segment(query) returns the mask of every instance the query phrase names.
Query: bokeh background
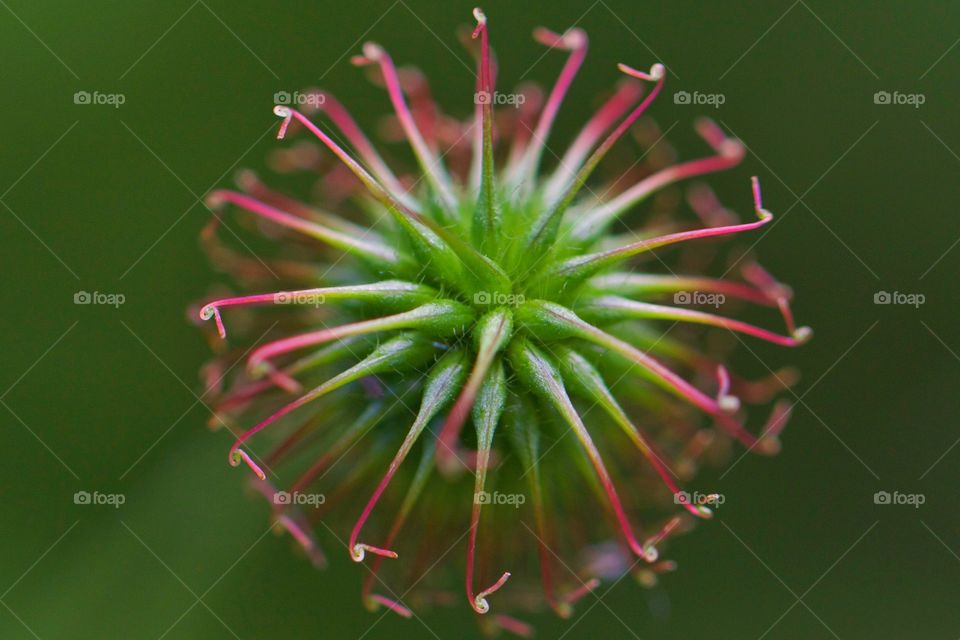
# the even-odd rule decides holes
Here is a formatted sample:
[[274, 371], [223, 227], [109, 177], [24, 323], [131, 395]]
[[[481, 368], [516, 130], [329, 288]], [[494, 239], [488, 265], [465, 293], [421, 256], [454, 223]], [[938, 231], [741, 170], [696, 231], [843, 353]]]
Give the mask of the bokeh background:
[[[423, 67], [446, 109], [464, 114], [470, 110], [473, 81], [454, 29], [472, 22], [469, 2], [416, 0], [342, 2], [186, 0], [158, 2], [1, 0], [0, 65], [5, 96], [0, 108], [0, 270], [3, 274], [0, 382], [0, 637], [5, 639], [462, 638], [475, 633], [458, 612], [433, 611], [418, 621], [366, 613], [358, 599], [360, 574], [344, 552], [321, 574], [268, 529], [266, 506], [243, 491], [245, 472], [226, 466], [227, 435], [209, 433], [196, 372], [209, 351], [183, 310], [219, 279], [198, 249], [197, 234], [209, 217], [199, 198], [242, 166], [264, 167], [277, 122], [271, 111], [274, 92], [320, 84], [347, 100], [368, 128], [390, 105], [348, 62], [366, 38], [384, 43], [397, 61]], [[500, 87], [531, 79], [552, 82], [565, 56], [545, 53], [529, 36], [534, 26], [584, 27], [592, 38], [589, 58], [560, 116], [553, 141], [567, 139], [590, 112], [593, 96], [616, 81], [619, 60], [641, 68], [662, 60], [672, 72], [663, 97], [651, 112], [686, 158], [703, 152], [689, 128], [695, 116], [707, 112], [748, 144], [752, 153], [741, 168], [712, 181], [731, 206], [749, 210], [748, 175], [760, 175], [767, 207], [780, 217], [755, 246], [765, 265], [795, 288], [798, 320], [815, 328], [815, 340], [800, 350], [741, 348], [735, 366], [755, 375], [791, 361], [804, 371], [796, 414], [778, 459], [750, 456], [697, 482], [728, 496], [717, 518], [670, 547], [680, 569], [649, 592], [627, 579], [585, 599], [573, 621], [534, 618], [541, 638], [955, 638], [960, 636], [960, 518], [954, 508], [958, 497], [960, 341], [957, 313], [960, 224], [959, 5], [931, 0], [722, 2], [605, 0], [566, 3], [492, 0], [485, 6], [501, 65]], [[77, 490], [124, 494], [121, 508], [74, 504]], [[724, 95], [721, 107], [678, 105], [670, 97], [678, 90]], [[124, 294], [122, 307], [74, 305], [80, 290]], [[873, 304], [878, 291], [924, 294], [920, 307]], [[122, 106], [74, 104], [77, 91], [123, 94]], [[875, 504], [877, 491], [923, 494], [923, 506]], [[923, 105], [876, 103], [875, 93], [923, 96]]]

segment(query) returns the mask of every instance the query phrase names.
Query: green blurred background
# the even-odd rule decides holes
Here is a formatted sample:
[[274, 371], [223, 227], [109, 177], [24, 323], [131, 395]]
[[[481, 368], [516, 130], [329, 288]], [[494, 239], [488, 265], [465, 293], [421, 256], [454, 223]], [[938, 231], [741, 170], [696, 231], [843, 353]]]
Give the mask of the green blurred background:
[[[2, 0], [0, 11], [0, 65], [6, 99], [0, 107], [0, 268], [4, 274], [0, 489], [0, 638], [458, 638], [472, 635], [463, 610], [430, 612], [421, 622], [365, 612], [358, 598], [360, 574], [343, 552], [320, 574], [267, 529], [267, 508], [242, 490], [246, 473], [226, 466], [227, 435], [208, 433], [196, 372], [209, 351], [184, 310], [219, 280], [198, 248], [197, 234], [209, 215], [197, 199], [240, 166], [264, 167], [278, 120], [270, 113], [274, 92], [321, 84], [345, 100], [368, 128], [390, 105], [348, 62], [366, 38], [383, 43], [399, 63], [417, 64], [428, 73], [439, 101], [450, 111], [469, 112], [473, 81], [454, 33], [471, 19], [469, 2], [413, 0], [341, 3], [298, 1], [37, 2]], [[614, 0], [557, 3], [492, 1], [485, 5], [501, 65], [500, 88], [528, 79], [551, 82], [564, 60], [530, 40], [531, 28], [581, 26], [591, 35], [591, 51], [551, 139], [558, 145], [589, 115], [593, 96], [617, 80], [616, 61], [644, 68], [659, 59], [672, 71], [664, 95], [651, 112], [687, 158], [703, 151], [689, 131], [693, 117], [707, 112], [746, 142], [752, 152], [742, 168], [711, 181], [731, 206], [748, 211], [747, 176], [761, 176], [766, 206], [781, 217], [755, 247], [767, 267], [795, 288], [797, 319], [816, 328], [815, 341], [800, 350], [742, 348], [733, 363], [747, 374], [792, 362], [804, 371], [799, 404], [779, 458], [746, 457], [727, 472], [708, 474], [696, 483], [727, 495], [719, 517], [670, 547], [680, 569], [650, 592], [626, 580], [586, 598], [573, 620], [533, 619], [542, 638], [955, 638], [960, 636], [960, 517], [952, 510], [957, 492], [960, 327], [956, 324], [960, 226], [960, 129], [958, 125], [960, 5], [934, 1], [645, 2]], [[676, 90], [724, 94], [722, 107], [676, 105], [671, 97]], [[74, 305], [79, 290], [124, 294], [123, 307]], [[75, 491], [125, 494], [122, 507], [74, 505]], [[921, 307], [873, 304], [880, 290], [926, 295]], [[874, 504], [875, 491], [924, 494], [922, 507]], [[123, 106], [74, 104], [77, 91], [123, 94]], [[877, 91], [924, 95], [923, 106], [874, 103]]]

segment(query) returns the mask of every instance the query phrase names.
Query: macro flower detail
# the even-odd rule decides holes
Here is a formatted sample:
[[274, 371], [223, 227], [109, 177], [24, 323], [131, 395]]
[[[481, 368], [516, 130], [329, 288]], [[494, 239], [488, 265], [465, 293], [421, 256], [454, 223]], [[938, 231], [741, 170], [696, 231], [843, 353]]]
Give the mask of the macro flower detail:
[[[728, 346], [755, 339], [790, 348], [806, 341], [812, 332], [793, 323], [790, 291], [746, 255], [729, 262], [730, 277], [702, 276], [723, 256], [719, 239], [756, 230], [771, 222], [756, 177], [752, 182], [752, 219], [742, 223], [702, 183], [690, 182], [685, 199], [699, 222], [683, 223], [677, 184], [739, 165], [746, 148], [707, 119], [696, 128], [713, 154], [677, 164], [655, 125], [644, 117], [667, 81], [663, 64], [642, 71], [620, 64], [623, 80], [560, 155], [547, 145], [557, 113], [587, 55], [588, 37], [582, 30], [533, 32], [539, 43], [568, 57], [550, 92], [527, 86], [499, 100], [487, 19], [479, 9], [469, 46], [478, 63], [472, 115], [463, 121], [441, 112], [422, 73], [397, 66], [381, 46], [368, 42], [353, 60], [385, 89], [394, 112], [382, 125], [384, 137], [408, 143], [417, 172], [399, 173], [337, 99], [314, 89], [304, 111], [277, 105], [281, 137], [299, 140], [274, 154], [272, 164], [286, 183], [313, 186], [312, 195], [301, 200], [271, 188], [250, 170], [238, 175], [238, 190], [217, 190], [207, 197], [214, 217], [201, 238], [214, 263], [244, 289], [267, 292], [215, 298], [197, 311], [217, 329], [210, 339], [218, 355], [203, 372], [216, 410], [211, 422], [236, 434], [228, 462], [252, 469], [255, 486], [270, 502], [278, 532], [288, 532], [318, 567], [327, 564], [320, 539], [329, 540], [366, 567], [361, 589], [364, 604], [410, 617], [418, 606], [469, 604], [484, 626], [529, 636], [531, 628], [517, 616], [546, 605], [562, 617], [601, 583], [630, 573], [647, 586], [675, 565], [661, 556], [666, 540], [711, 515], [715, 496], [693, 501], [683, 489], [702, 462], [720, 460], [734, 441], [759, 454], [775, 454], [791, 406], [777, 397], [796, 377], [788, 368], [762, 380], [745, 380], [722, 363]], [[284, 248], [267, 259], [230, 246], [218, 232], [226, 214]], [[786, 327], [783, 334], [718, 313], [741, 304], [778, 312]], [[647, 149], [642, 156], [618, 154], [631, 137]]]

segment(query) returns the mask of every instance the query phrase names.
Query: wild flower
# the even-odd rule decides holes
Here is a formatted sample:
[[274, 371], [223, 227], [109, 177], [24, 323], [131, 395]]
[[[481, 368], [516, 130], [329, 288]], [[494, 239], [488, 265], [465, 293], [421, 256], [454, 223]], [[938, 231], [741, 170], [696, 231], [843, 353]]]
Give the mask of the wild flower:
[[[315, 182], [314, 194], [302, 201], [270, 188], [249, 170], [239, 174], [239, 191], [215, 190], [207, 200], [215, 216], [202, 238], [215, 263], [248, 290], [280, 279], [282, 290], [215, 299], [198, 310], [227, 339], [227, 326], [245, 336], [238, 347], [215, 344], [222, 354], [204, 371], [217, 405], [213, 422], [239, 434], [228, 453], [231, 465], [247, 464], [270, 503], [278, 529], [288, 531], [318, 566], [326, 563], [318, 538], [331, 537], [368, 568], [362, 587], [364, 603], [409, 616], [417, 604], [458, 602], [450, 587], [464, 579], [466, 603], [478, 614], [497, 608], [524, 611], [545, 603], [562, 617], [602, 581], [631, 573], [647, 585], [674, 566], [659, 553], [666, 538], [709, 516], [719, 497], [692, 500], [681, 488], [704, 459], [719, 458], [734, 440], [755, 453], [774, 454], [791, 409], [775, 396], [793, 381], [789, 369], [757, 382], [733, 374], [721, 361], [727, 349], [710, 340], [738, 335], [790, 347], [806, 341], [811, 331], [794, 325], [789, 290], [748, 257], [729, 279], [700, 275], [720, 260], [719, 238], [757, 230], [772, 220], [753, 178], [754, 219], [741, 223], [702, 183], [691, 184], [686, 200], [701, 222], [691, 228], [678, 217], [677, 183], [733, 167], [743, 159], [745, 147], [707, 119], [696, 124], [712, 154], [678, 164], [653, 124], [641, 118], [665, 86], [666, 68], [656, 63], [646, 72], [620, 64], [624, 80], [560, 155], [547, 145], [558, 111], [586, 56], [588, 36], [578, 28], [559, 34], [538, 28], [535, 39], [568, 57], [556, 83], [545, 96], [533, 86], [498, 95], [486, 16], [478, 9], [473, 39], [478, 66], [473, 114], [465, 122], [441, 112], [422, 73], [396, 66], [383, 47], [369, 42], [354, 60], [385, 88], [395, 114], [383, 125], [385, 137], [406, 139], [418, 166], [415, 174], [396, 173], [341, 103], [325, 91], [311, 90], [308, 113], [279, 104], [280, 137], [306, 136], [274, 157], [274, 167], [292, 182]], [[216, 233], [227, 210], [284, 247], [278, 257], [266, 259], [230, 248]], [[783, 335], [718, 313], [739, 303], [775, 309], [787, 325]], [[649, 147], [645, 155], [618, 165], [613, 146], [631, 133]], [[484, 623], [526, 635], [530, 626], [497, 610]], [[748, 429], [747, 405], [771, 405], [769, 417]]]

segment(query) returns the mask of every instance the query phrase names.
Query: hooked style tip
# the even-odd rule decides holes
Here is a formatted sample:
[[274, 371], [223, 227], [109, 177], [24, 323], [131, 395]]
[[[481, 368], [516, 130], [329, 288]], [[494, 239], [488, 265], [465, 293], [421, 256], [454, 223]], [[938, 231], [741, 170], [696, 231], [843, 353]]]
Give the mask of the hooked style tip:
[[735, 414], [740, 409], [740, 399], [729, 393], [730, 389], [730, 379], [728, 371], [723, 365], [719, 365], [716, 373], [718, 381], [718, 391], [716, 399], [718, 405], [723, 412], [729, 415]]
[[362, 55], [356, 55], [351, 58], [351, 62], [357, 66], [365, 66], [377, 63], [385, 54], [383, 47], [376, 43], [368, 41], [362, 45]]
[[223, 190], [217, 190], [209, 193], [204, 199], [205, 205], [212, 210], [221, 210], [226, 203]]
[[739, 139], [728, 137], [724, 131], [710, 118], [702, 117], [695, 120], [695, 129], [702, 138], [722, 156], [731, 160], [741, 160], [746, 154], [746, 147]]
[[229, 454], [228, 459], [230, 465], [235, 467], [240, 465], [242, 461], [255, 473], [260, 480], [266, 480], [266, 475], [263, 471], [243, 449], [232, 449]]
[[642, 557], [649, 563], [655, 562], [659, 557], [659, 553], [656, 547], [652, 544], [648, 543], [648, 544], [644, 546]]
[[287, 130], [293, 117], [293, 111], [288, 107], [281, 105], [275, 105], [273, 111], [275, 115], [283, 119], [277, 134], [277, 139], [281, 140], [285, 138]]
[[225, 326], [222, 321], [222, 317], [218, 307], [214, 304], [208, 304], [201, 308], [199, 314], [200, 320], [207, 321], [214, 318], [220, 338], [225, 340], [226, 336]]
[[720, 395], [717, 399], [718, 404], [723, 412], [729, 415], [735, 414], [740, 409], [741, 403], [738, 397], [730, 395]]
[[480, 614], [485, 614], [491, 609], [487, 600], [486, 596], [491, 595], [502, 587], [511, 576], [511, 572], [504, 572], [500, 578], [490, 587], [477, 594], [473, 600], [472, 604], [475, 611]]
[[649, 73], [638, 70], [623, 63], [618, 63], [617, 67], [622, 72], [630, 76], [649, 81], [658, 81], [665, 77], [666, 67], [660, 63], [655, 63], [651, 68]]
[[472, 35], [473, 38], [476, 38], [481, 30], [486, 25], [487, 21], [486, 15], [484, 13], [481, 8], [477, 7], [473, 9], [473, 15], [478, 24]]
[[793, 337], [797, 345], [802, 345], [809, 341], [813, 336], [813, 331], [811, 327], [807, 326], [802, 326], [794, 330]]
[[369, 552], [382, 557], [393, 559], [398, 558], [398, 554], [394, 551], [362, 543], [357, 543], [351, 548], [350, 553], [352, 559], [358, 563], [363, 561], [367, 552]]
[[538, 27], [533, 31], [533, 36], [536, 41], [545, 46], [553, 48], [561, 48], [570, 50], [585, 47], [588, 43], [586, 32], [581, 29], [577, 28], [570, 29], [561, 34], [556, 33], [544, 27]]

